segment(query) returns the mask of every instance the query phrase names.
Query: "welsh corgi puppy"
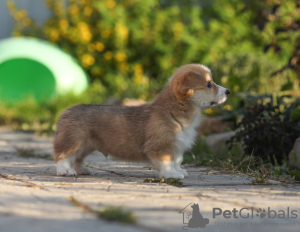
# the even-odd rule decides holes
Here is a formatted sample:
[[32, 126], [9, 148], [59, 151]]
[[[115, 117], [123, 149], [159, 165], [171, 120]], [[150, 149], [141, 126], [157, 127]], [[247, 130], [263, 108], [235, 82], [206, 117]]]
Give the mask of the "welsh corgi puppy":
[[57, 164], [57, 175], [70, 176], [91, 174], [89, 170], [83, 166], [84, 158], [96, 150], [100, 152], [105, 156], [111, 156], [125, 161], [148, 162], [158, 171], [160, 178], [183, 178], [189, 174], [181, 166], [184, 152], [192, 147], [197, 134], [196, 129], [201, 121], [201, 111], [225, 102], [230, 94], [229, 90], [216, 84], [213, 80], [210, 69], [200, 64], [190, 64], [179, 67], [170, 78], [166, 86], [151, 103], [139, 106], [128, 107], [124, 106], [90, 105], [81, 104], [70, 108], [63, 112], [57, 123], [57, 130], [54, 142], [54, 157]]

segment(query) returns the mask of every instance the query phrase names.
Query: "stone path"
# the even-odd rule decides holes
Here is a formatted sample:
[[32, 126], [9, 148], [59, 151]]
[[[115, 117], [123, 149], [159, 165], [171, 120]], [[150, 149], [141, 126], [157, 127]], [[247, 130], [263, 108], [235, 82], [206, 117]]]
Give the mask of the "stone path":
[[[56, 169], [53, 161], [49, 159], [52, 153], [52, 139], [35, 137], [31, 134], [23, 133], [17, 133], [2, 129], [0, 133], [0, 231], [10, 232], [19, 231], [25, 232], [52, 231], [144, 231], [182, 231], [186, 229], [193, 231], [300, 231], [300, 186], [275, 182], [268, 185], [252, 185], [248, 177], [243, 175], [232, 175], [222, 174], [204, 167], [186, 166], [190, 176], [182, 180], [184, 187], [179, 187], [158, 183], [143, 183], [145, 179], [154, 177], [156, 173], [143, 164], [133, 164], [105, 159], [101, 154], [95, 153], [86, 158], [86, 164], [90, 166], [93, 172], [92, 176], [64, 177], [56, 176]], [[121, 206], [126, 210], [132, 211], [138, 217], [137, 224], [129, 224], [104, 220], [87, 211], [85, 207], [95, 210], [110, 206]], [[192, 217], [197, 226], [201, 225], [206, 228], [189, 228], [187, 223]], [[198, 213], [192, 214], [192, 207], [198, 203], [202, 217]], [[81, 203], [81, 207], [76, 206], [70, 201], [71, 197]]]

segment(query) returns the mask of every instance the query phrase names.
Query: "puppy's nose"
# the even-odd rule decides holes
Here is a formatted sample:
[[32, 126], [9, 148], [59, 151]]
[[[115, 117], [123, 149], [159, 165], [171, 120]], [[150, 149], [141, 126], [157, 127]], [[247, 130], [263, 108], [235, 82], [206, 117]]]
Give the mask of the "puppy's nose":
[[227, 89], [226, 88], [225, 94], [228, 96], [230, 93], [231, 92]]

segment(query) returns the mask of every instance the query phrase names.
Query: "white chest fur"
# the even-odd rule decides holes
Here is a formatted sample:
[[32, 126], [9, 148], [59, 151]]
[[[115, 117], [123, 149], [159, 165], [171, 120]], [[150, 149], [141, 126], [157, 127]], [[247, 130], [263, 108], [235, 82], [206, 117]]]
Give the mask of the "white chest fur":
[[201, 120], [201, 113], [202, 112], [198, 111], [195, 116], [191, 123], [188, 125], [183, 125], [183, 126], [182, 130], [179, 131], [176, 136], [176, 146], [179, 152], [182, 153], [187, 150], [191, 148], [197, 135], [196, 127], [200, 124]]

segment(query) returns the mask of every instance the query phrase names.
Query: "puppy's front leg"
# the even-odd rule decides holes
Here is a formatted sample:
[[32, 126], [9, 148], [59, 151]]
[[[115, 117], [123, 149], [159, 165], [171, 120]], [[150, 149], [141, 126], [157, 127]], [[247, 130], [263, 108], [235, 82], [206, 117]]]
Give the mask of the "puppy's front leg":
[[159, 177], [161, 178], [163, 177], [167, 179], [170, 178], [177, 178], [182, 179], [184, 178], [184, 174], [175, 169], [175, 161], [160, 161], [160, 168]]
[[175, 169], [175, 161], [172, 155], [170, 154], [159, 154], [155, 152], [150, 153], [148, 156], [150, 160], [153, 165], [154, 169], [157, 169], [155, 170], [159, 171], [159, 178], [164, 178], [168, 179], [169, 178], [177, 178], [181, 179], [184, 178], [184, 174]]
[[181, 164], [183, 160], [183, 154], [181, 153], [177, 153], [175, 156], [174, 163], [175, 161], [174, 166], [176, 170], [184, 175], [184, 177], [187, 177], [188, 175], [187, 171], [181, 168]]

